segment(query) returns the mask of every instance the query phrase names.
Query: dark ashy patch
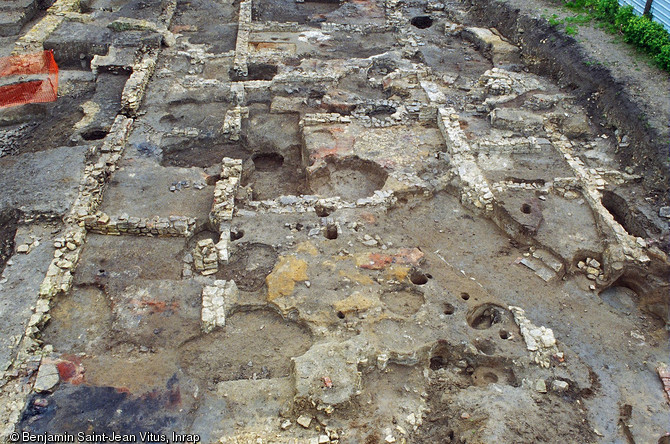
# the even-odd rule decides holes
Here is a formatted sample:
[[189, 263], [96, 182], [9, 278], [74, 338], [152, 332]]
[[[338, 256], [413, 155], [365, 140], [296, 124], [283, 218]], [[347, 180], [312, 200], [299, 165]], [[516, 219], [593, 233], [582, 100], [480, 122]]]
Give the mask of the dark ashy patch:
[[16, 233], [19, 216], [19, 212], [15, 210], [8, 210], [0, 213], [0, 274], [3, 271], [9, 258], [12, 256], [15, 244], [14, 243], [14, 238]]
[[104, 434], [109, 436], [113, 433], [136, 436], [137, 442], [141, 440], [140, 434], [144, 432], [164, 434], [170, 438], [172, 430], [184, 430], [184, 416], [179, 414], [181, 399], [179, 386], [175, 383], [169, 383], [165, 390], [153, 392], [136, 398], [123, 390], [112, 387], [100, 387], [81, 385], [61, 384], [54, 393], [47, 395], [35, 394], [29, 399], [18, 426], [19, 433], [26, 431], [36, 434], [44, 434], [67, 433], [75, 435], [80, 432], [88, 432], [93, 431], [97, 434]]
[[[220, 164], [223, 157], [227, 157], [241, 159], [248, 157], [246, 150], [239, 144], [227, 143], [209, 137], [196, 139], [188, 138], [170, 137], [165, 143], [162, 148], [162, 155], [161, 166], [187, 167], [193, 167], [206, 168]], [[147, 152], [149, 156], [154, 153], [153, 147], [148, 144], [141, 144], [146, 147], [143, 152]]]

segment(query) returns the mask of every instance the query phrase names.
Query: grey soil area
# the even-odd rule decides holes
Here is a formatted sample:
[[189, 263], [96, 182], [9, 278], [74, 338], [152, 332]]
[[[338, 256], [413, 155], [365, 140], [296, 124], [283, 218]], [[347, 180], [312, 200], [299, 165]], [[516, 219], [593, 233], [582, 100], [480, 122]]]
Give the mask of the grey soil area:
[[550, 1], [244, 0], [14, 0], [0, 4], [0, 55], [52, 50], [60, 68], [57, 101], [0, 108], [0, 442], [31, 442], [51, 438], [107, 443], [116, 434], [137, 442], [248, 444], [573, 443], [670, 443], [669, 297], [670, 289], [667, 123], [668, 78], [623, 44], [590, 23], [573, 38], [541, 17], [562, 14]]

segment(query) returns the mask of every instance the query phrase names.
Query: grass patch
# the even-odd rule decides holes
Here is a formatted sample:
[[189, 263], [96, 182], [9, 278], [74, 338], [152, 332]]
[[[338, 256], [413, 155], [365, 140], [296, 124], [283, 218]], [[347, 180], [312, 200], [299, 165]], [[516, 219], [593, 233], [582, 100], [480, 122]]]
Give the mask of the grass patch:
[[573, 16], [569, 16], [564, 19], [565, 23], [580, 24], [584, 24], [589, 23], [593, 20], [593, 16], [586, 14], [578, 14], [580, 15]]

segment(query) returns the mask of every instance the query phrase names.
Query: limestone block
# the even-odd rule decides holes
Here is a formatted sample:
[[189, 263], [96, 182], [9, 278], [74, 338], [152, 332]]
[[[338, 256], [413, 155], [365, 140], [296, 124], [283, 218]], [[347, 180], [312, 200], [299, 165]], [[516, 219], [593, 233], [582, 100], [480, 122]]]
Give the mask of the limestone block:
[[231, 302], [236, 301], [238, 297], [238, 289], [234, 281], [223, 281], [217, 280], [213, 286], [205, 286], [202, 291], [202, 299], [201, 324], [203, 332], [208, 333], [216, 328], [225, 326], [226, 312]]

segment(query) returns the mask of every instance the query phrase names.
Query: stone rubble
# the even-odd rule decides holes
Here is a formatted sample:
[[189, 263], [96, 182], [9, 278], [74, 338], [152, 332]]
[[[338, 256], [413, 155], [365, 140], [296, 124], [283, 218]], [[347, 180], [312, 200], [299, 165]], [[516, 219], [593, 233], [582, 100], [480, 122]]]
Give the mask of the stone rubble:
[[604, 279], [604, 275], [602, 273], [601, 264], [596, 259], [587, 257], [584, 261], [579, 261], [576, 267], [586, 273], [588, 279], [594, 281], [597, 279]]
[[33, 388], [38, 393], [50, 391], [60, 382], [60, 378], [58, 370], [55, 364], [49, 363], [43, 361], [40, 366], [38, 372]]
[[135, 116], [139, 108], [147, 86], [156, 67], [156, 63], [158, 55], [157, 51], [150, 51], [142, 57], [141, 61], [133, 66], [133, 71], [125, 86], [121, 99], [122, 112], [128, 116]]
[[201, 322], [203, 332], [208, 333], [216, 328], [225, 326], [226, 312], [232, 302], [237, 301], [238, 295], [238, 289], [234, 281], [229, 281], [215, 280], [213, 286], [208, 285], [202, 288], [202, 299]]
[[561, 380], [556, 379], [552, 381], [551, 387], [553, 391], [558, 392], [564, 392], [568, 390], [569, 388], [569, 383]]
[[192, 253], [194, 266], [195, 270], [205, 276], [214, 274], [218, 272], [218, 251], [212, 239], [207, 238], [199, 241]]
[[[525, 311], [519, 307], [513, 306], [508, 306], [509, 310], [513, 313], [515, 322], [519, 327], [523, 338], [526, 344], [527, 350], [531, 352], [532, 361], [544, 368], [550, 368], [552, 358], [559, 353], [552, 329], [547, 328], [543, 326], [538, 327], [525, 317]], [[546, 385], [543, 390], [546, 392]]]
[[223, 135], [227, 137], [232, 141], [236, 141], [240, 139], [240, 130], [241, 132], [242, 119], [248, 117], [248, 108], [237, 106], [226, 112], [222, 130]]

